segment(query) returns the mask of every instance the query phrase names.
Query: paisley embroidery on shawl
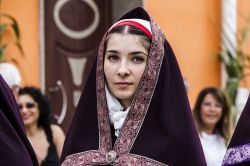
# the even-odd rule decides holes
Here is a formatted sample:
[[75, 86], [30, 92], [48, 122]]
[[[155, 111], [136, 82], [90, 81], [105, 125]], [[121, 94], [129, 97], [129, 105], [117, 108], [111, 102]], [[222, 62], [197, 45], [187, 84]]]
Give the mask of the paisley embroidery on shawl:
[[236, 164], [246, 161], [250, 161], [250, 144], [245, 144], [247, 145], [244, 145], [236, 147], [229, 148], [226, 153], [223, 161], [223, 165], [227, 165]]
[[106, 103], [106, 99], [104, 87], [105, 85], [104, 80], [103, 67], [104, 49], [104, 45], [107, 33], [106, 33], [103, 38], [99, 48], [98, 55], [96, 79], [97, 79], [96, 85], [97, 89], [97, 107], [99, 134], [99, 149], [101, 153], [106, 153], [111, 150], [112, 145], [111, 134], [109, 118], [108, 113], [108, 108]]
[[91, 165], [95, 164], [99, 164], [104, 163], [106, 162], [105, 157], [106, 156], [102, 154], [95, 150], [91, 150], [93, 151], [87, 151], [79, 153], [74, 154], [67, 156], [63, 163], [62, 162], [61, 166], [74, 166], [87, 165], [91, 164]]
[[157, 25], [152, 22], [152, 32], [155, 32], [151, 45], [150, 52], [148, 58], [148, 63], [145, 70], [144, 75], [143, 75], [136, 94], [131, 106], [130, 112], [129, 112], [119, 136], [114, 146], [115, 151], [121, 154], [125, 154], [129, 152], [132, 147], [134, 142], [141, 127], [147, 112], [149, 104], [153, 94], [158, 78], [162, 61], [164, 54], [164, 46], [163, 48], [164, 37]]
[[[152, 22], [152, 28], [154, 33], [154, 37], [152, 41], [147, 65], [133, 102], [132, 102], [130, 111], [126, 119], [119, 135], [114, 146], [114, 150], [117, 154], [117, 159], [113, 162], [114, 165], [119, 164], [120, 161], [125, 162], [123, 154], [127, 155], [125, 157], [130, 160], [131, 164], [135, 162], [137, 165], [141, 165], [138, 163], [147, 163], [151, 165], [163, 165], [156, 161], [142, 156], [137, 156], [129, 154], [128, 153], [132, 147], [138, 133], [142, 125], [144, 119], [151, 99], [157, 82], [164, 53], [164, 46], [163, 44], [165, 39], [163, 35], [157, 25]], [[103, 156], [102, 154], [107, 154], [111, 150], [112, 146], [110, 124], [108, 114], [108, 109], [106, 101], [104, 79], [103, 63], [104, 57], [103, 53], [104, 49], [105, 35], [102, 41], [98, 52], [97, 67], [96, 77], [97, 81], [96, 83], [97, 91], [97, 107], [99, 134], [99, 156]], [[97, 155], [98, 152], [96, 150], [93, 154], [92, 151], [88, 151], [88, 152], [77, 155], [70, 158], [66, 161], [72, 161], [73, 163], [80, 159], [82, 164], [86, 159], [85, 155], [89, 157], [85, 164], [90, 163], [87, 161], [93, 161]]]
[[126, 154], [128, 155], [123, 155], [116, 160], [116, 162], [117, 164], [114, 165], [122, 165], [139, 166], [146, 166], [148, 165], [153, 166], [168, 166], [164, 164], [155, 160], [142, 156], [138, 155], [130, 154]]
[[[101, 164], [99, 165], [107, 164], [109, 163], [106, 162], [105, 158], [105, 155], [102, 154], [97, 151], [93, 150], [94, 151], [89, 151], [78, 153], [68, 156], [62, 164], [61, 166], [75, 166], [92, 165]], [[143, 156], [131, 154], [127, 154], [119, 157], [113, 162], [109, 164], [114, 165], [122, 165], [139, 166], [143, 166], [147, 165], [154, 166], [167, 166], [167, 165], [149, 158]]]

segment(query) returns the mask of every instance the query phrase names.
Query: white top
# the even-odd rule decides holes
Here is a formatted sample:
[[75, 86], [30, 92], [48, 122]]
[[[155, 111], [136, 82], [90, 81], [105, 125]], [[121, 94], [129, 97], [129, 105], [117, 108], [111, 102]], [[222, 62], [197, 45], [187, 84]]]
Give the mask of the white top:
[[10, 88], [11, 88], [16, 85], [20, 85], [21, 81], [21, 77], [20, 73], [18, 69], [15, 65], [8, 63], [0, 63], [0, 73], [5, 81], [6, 81]]
[[113, 96], [105, 84], [105, 89], [107, 101], [107, 103], [109, 111], [109, 118], [111, 123], [114, 127], [115, 131], [115, 134], [118, 138], [119, 134], [119, 133], [124, 123], [129, 111], [130, 107], [128, 107], [124, 112], [124, 109], [122, 105], [120, 103], [115, 96]]
[[204, 132], [201, 132], [199, 136], [200, 136], [200, 138], [203, 149], [205, 155], [206, 163], [207, 161], [207, 166], [221, 166], [223, 159], [224, 156], [226, 152], [226, 145], [224, 140], [223, 137], [217, 134], [208, 134]]

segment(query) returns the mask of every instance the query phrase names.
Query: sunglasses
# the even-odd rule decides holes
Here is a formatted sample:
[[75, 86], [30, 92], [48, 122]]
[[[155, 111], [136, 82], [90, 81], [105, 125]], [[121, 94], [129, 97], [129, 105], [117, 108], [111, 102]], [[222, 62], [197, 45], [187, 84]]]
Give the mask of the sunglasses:
[[21, 105], [23, 104], [18, 104], [19, 109], [21, 110], [25, 107], [28, 109], [32, 109], [33, 108], [38, 104], [34, 103], [27, 103], [25, 104]]

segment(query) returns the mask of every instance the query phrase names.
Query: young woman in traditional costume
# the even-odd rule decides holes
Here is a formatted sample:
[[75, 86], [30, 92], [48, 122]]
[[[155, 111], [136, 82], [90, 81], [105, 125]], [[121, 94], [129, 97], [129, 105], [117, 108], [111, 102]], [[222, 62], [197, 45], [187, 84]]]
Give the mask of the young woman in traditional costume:
[[159, 27], [153, 22], [145, 10], [141, 8], [136, 8], [125, 15], [106, 32], [100, 45], [96, 63], [93, 68], [81, 97], [65, 142], [61, 159], [62, 166], [93, 165], [144, 165], [201, 166], [206, 165], [202, 149], [192, 116], [182, 76], [174, 54], [170, 46]]

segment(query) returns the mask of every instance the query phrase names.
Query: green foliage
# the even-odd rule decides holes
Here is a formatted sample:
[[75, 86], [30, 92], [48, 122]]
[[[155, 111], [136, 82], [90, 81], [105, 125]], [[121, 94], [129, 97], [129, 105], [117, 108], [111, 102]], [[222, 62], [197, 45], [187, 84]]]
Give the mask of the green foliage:
[[[24, 52], [21, 44], [20, 37], [20, 32], [18, 24], [15, 18], [7, 14], [1, 13], [0, 14], [0, 21], [4, 18], [10, 22], [11, 23], [6, 23], [0, 22], [0, 62], [4, 60], [5, 53], [9, 45], [13, 44], [16, 45], [22, 56], [24, 57]], [[14, 33], [14, 39], [5, 43], [3, 40], [5, 35], [5, 34], [8, 30], [12, 30]]]
[[[226, 49], [219, 54], [219, 58], [221, 63], [223, 64], [228, 77], [224, 91], [228, 98], [230, 103], [235, 106], [235, 101], [240, 80], [241, 80], [246, 77], [246, 74], [244, 74], [245, 69], [250, 69], [250, 55], [244, 52], [242, 47], [244, 43], [248, 36], [249, 29], [250, 17], [247, 21], [247, 25], [243, 28], [241, 29], [237, 39], [237, 44], [238, 44], [237, 48], [233, 48], [234, 50], [234, 54], [227, 49]], [[227, 39], [228, 39], [226, 35], [225, 37]]]
[[232, 53], [228, 50], [226, 50], [225, 53], [221, 53], [219, 56], [220, 60], [224, 65], [226, 71], [229, 78], [233, 78], [238, 80], [242, 79], [243, 75], [242, 57], [243, 56], [242, 53], [237, 53], [237, 55], [232, 55]]

